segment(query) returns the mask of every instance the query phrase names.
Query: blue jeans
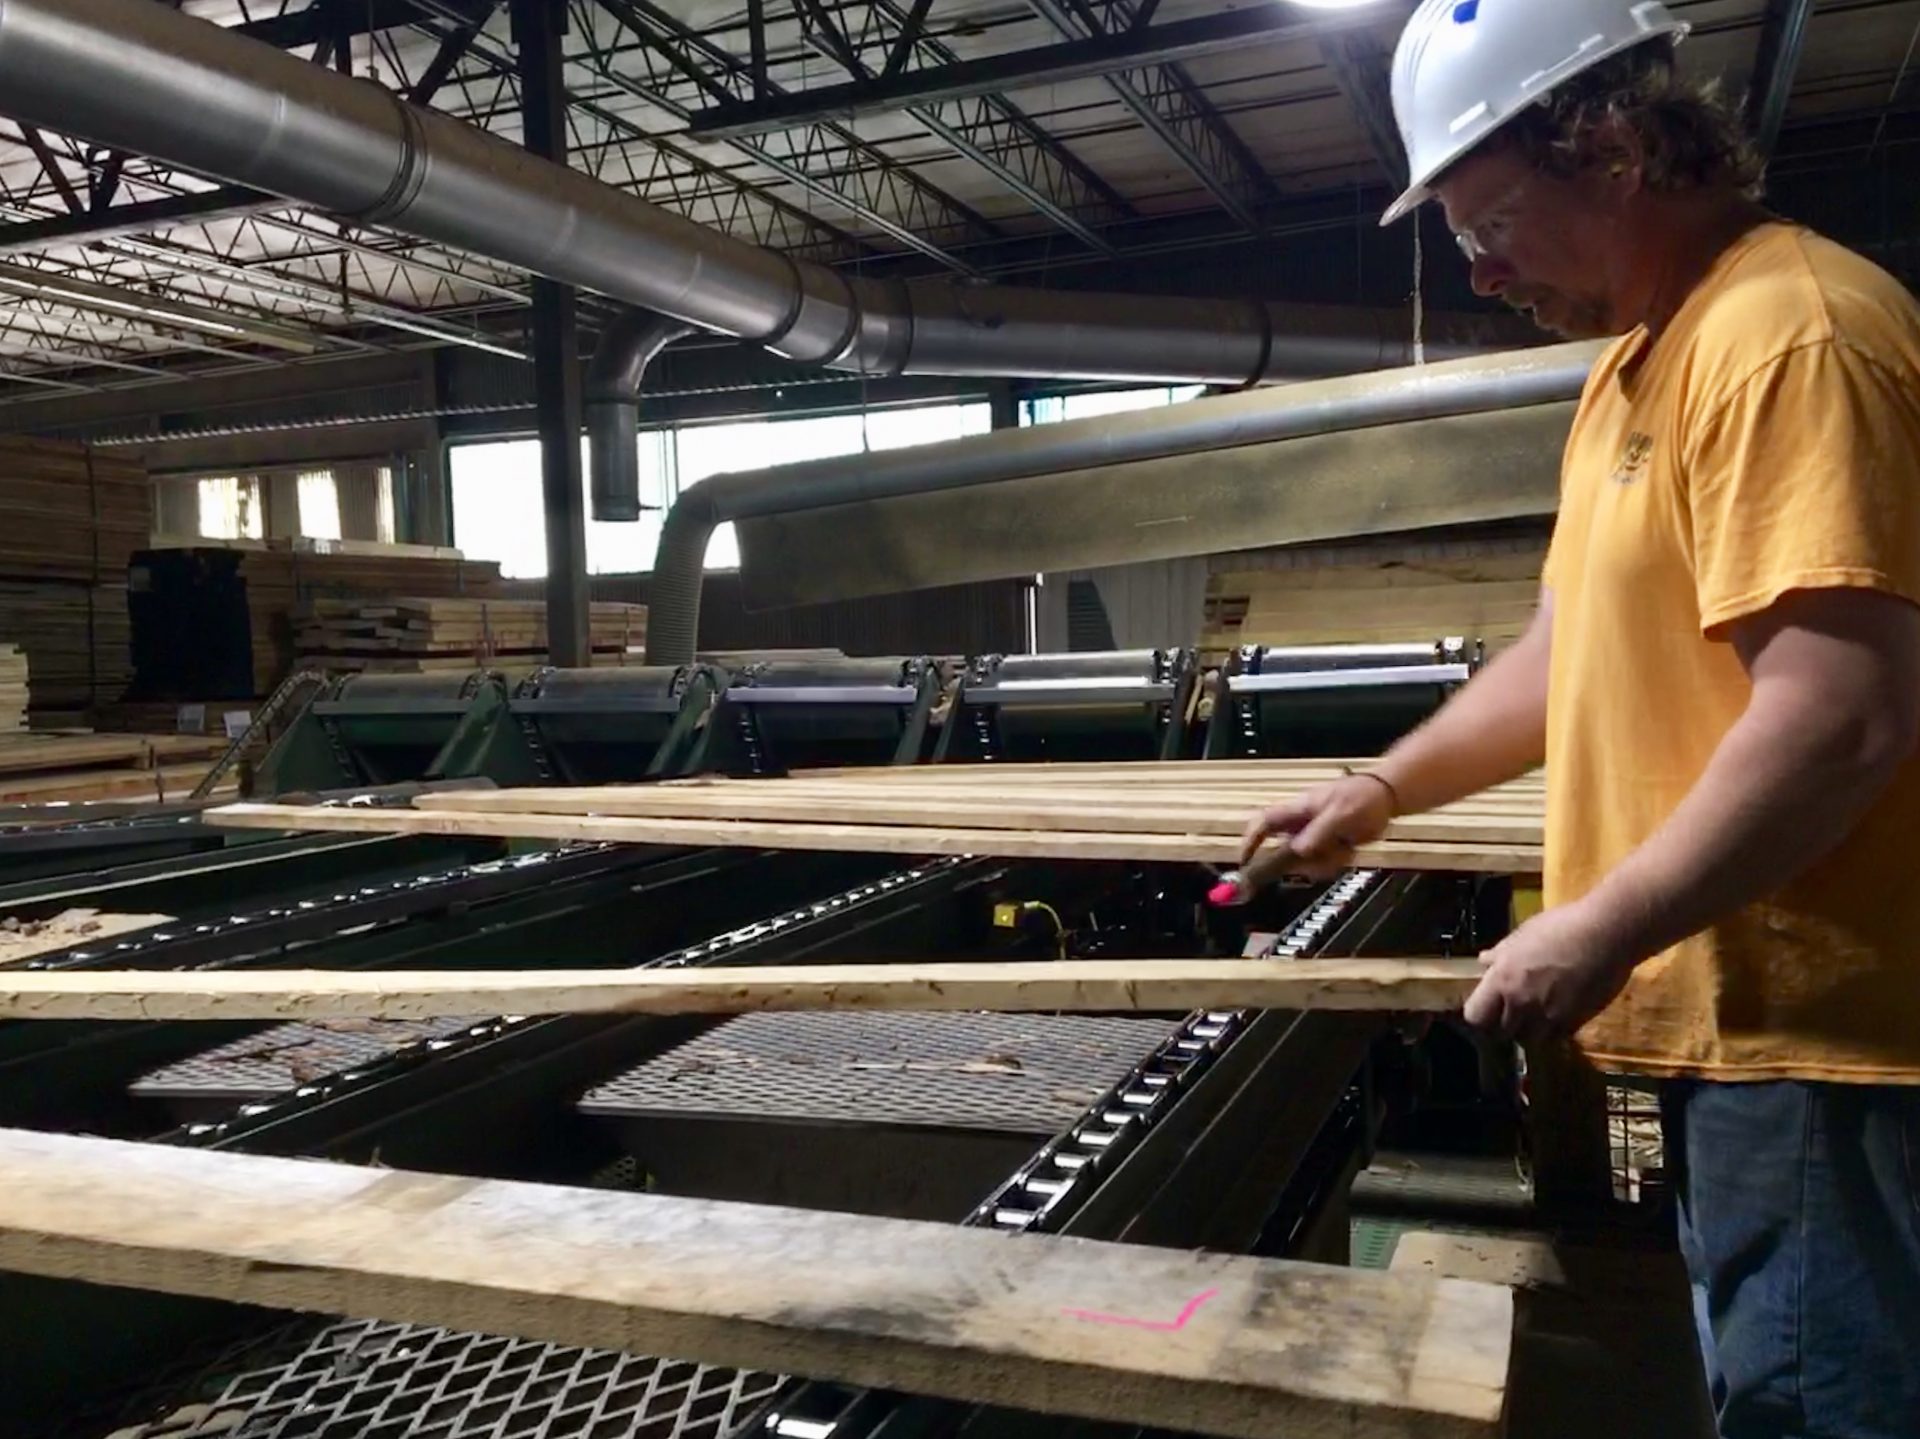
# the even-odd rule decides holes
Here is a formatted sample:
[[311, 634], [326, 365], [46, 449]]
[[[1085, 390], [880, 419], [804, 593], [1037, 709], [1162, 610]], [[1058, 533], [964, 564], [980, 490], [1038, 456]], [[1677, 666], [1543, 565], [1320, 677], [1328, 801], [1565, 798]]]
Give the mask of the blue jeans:
[[1661, 1088], [1667, 1163], [1679, 1204], [1680, 1243], [1692, 1283], [1707, 1375], [1723, 1439], [1916, 1439], [1920, 1434], [1920, 1088], [1780, 1082], [1746, 1084], [1676, 1081]]

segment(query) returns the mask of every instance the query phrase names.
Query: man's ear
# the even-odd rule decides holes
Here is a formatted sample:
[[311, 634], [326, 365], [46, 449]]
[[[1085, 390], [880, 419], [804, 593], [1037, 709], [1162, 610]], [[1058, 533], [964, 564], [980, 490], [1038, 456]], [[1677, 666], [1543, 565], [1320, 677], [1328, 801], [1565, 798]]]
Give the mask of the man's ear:
[[1618, 116], [1609, 116], [1597, 126], [1590, 139], [1590, 152], [1595, 166], [1608, 185], [1624, 195], [1630, 195], [1644, 189], [1646, 184], [1647, 152], [1643, 139], [1636, 129]]

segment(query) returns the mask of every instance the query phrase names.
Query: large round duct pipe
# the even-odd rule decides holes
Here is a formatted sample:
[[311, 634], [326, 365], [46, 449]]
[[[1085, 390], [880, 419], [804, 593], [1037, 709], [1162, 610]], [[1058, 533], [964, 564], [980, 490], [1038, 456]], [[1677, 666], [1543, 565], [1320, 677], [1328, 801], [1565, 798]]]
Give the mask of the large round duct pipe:
[[583, 401], [589, 440], [591, 513], [596, 521], [633, 522], [640, 518], [638, 435], [641, 395], [647, 369], [669, 343], [694, 331], [692, 326], [646, 311], [629, 311], [602, 333], [584, 380]]
[[[447, 116], [408, 104], [373, 83], [335, 73], [150, 0], [0, 0], [0, 105], [8, 116], [283, 196], [302, 204], [484, 256], [701, 327], [758, 342], [795, 361], [877, 374], [1013, 375], [1234, 385], [1400, 364], [1413, 358], [1404, 317], [1355, 309], [869, 281], [755, 247], [694, 223]], [[1435, 316], [1427, 326], [1432, 357], [1526, 342], [1518, 320]]]
[[1579, 343], [1223, 396], [1150, 411], [1009, 431], [921, 447], [716, 475], [682, 493], [666, 516], [651, 587], [646, 662], [651, 665], [689, 663], [696, 649], [702, 575], [708, 542], [717, 526], [725, 522], [1161, 458], [1423, 420], [1564, 401], [1578, 397], [1601, 346]]

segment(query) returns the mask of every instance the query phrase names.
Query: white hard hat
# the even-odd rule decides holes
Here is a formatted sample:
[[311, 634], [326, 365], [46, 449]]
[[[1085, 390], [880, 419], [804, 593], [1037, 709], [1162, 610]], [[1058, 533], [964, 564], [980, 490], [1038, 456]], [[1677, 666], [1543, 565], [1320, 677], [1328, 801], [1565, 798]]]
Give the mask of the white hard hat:
[[1661, 37], [1678, 44], [1690, 28], [1654, 0], [1425, 0], [1400, 37], [1393, 64], [1392, 102], [1409, 160], [1410, 187], [1386, 212], [1381, 224], [1391, 224], [1431, 197], [1430, 182], [1512, 118], [1568, 80], [1630, 47]]

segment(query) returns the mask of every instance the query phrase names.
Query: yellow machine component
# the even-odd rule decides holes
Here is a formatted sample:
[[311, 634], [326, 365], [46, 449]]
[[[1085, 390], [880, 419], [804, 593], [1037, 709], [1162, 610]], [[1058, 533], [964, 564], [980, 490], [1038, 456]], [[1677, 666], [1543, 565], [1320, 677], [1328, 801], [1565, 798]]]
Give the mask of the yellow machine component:
[[1039, 901], [997, 903], [994, 908], [993, 923], [996, 928], [1018, 930], [1029, 914], [1042, 914], [1052, 922], [1054, 940], [1058, 957], [1065, 960], [1067, 930], [1059, 913], [1049, 904]]

